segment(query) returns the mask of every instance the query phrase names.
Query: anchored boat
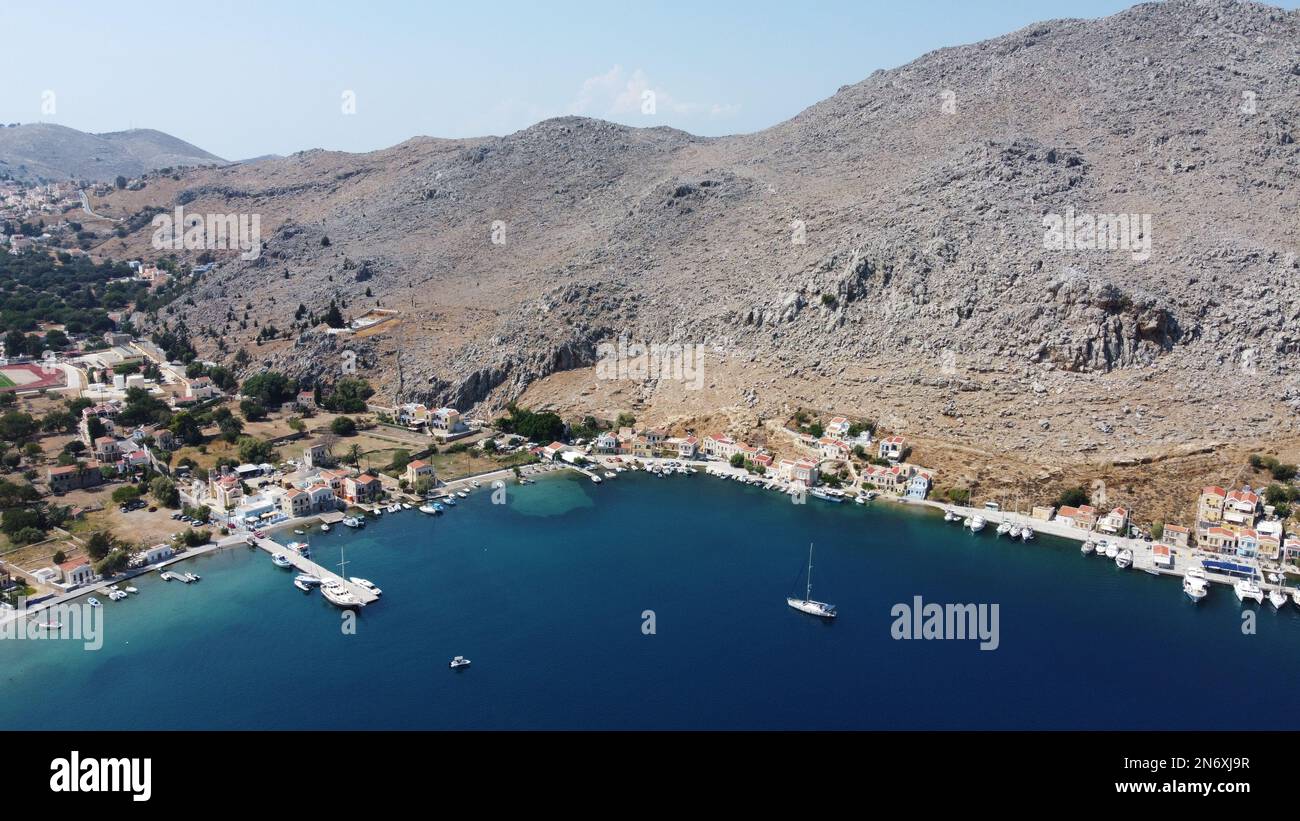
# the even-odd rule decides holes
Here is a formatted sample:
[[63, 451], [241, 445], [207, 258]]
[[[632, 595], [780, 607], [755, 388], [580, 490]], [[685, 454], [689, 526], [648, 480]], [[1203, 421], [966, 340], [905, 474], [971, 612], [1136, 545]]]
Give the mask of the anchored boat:
[[806, 573], [806, 581], [805, 596], [801, 599], [792, 596], [787, 598], [788, 606], [805, 613], [823, 618], [832, 619], [837, 615], [835, 606], [830, 604], [811, 599], [811, 574], [813, 546], [810, 542], [808, 562]]

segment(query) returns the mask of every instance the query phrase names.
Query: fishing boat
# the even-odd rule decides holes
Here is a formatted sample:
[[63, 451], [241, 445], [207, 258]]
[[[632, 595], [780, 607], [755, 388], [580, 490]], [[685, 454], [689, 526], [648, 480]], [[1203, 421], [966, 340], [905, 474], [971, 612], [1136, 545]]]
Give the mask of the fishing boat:
[[319, 577], [309, 574], [298, 574], [293, 581], [297, 582], [301, 582], [309, 587], [319, 585], [322, 581]]
[[449, 667], [452, 669], [456, 669], [471, 666], [471, 660], [459, 655], [453, 658], [449, 663]]
[[293, 579], [293, 585], [300, 590], [309, 594], [312, 589], [312, 587], [298, 579]]
[[984, 529], [987, 523], [987, 521], [980, 515], [976, 513], [969, 521], [969, 527], [972, 533], [977, 533]]
[[95, 597], [91, 597], [87, 599], [87, 603], [94, 608], [98, 608], [102, 606], [101, 602]]
[[357, 577], [349, 577], [350, 582], [368, 590], [378, 596], [382, 596], [382, 590], [375, 585], [370, 581], [366, 579]]
[[[352, 528], [358, 528], [362, 526], [362, 521], [356, 517], [345, 517], [341, 522], [346, 526]], [[295, 531], [297, 534], [299, 531]]]
[[402, 510], [400, 503], [394, 503], [387, 507], [387, 511], [391, 513], [398, 512]]
[[291, 561], [283, 554], [277, 553], [272, 556], [272, 561], [275, 566], [283, 568], [288, 568], [293, 566]]
[[435, 509], [435, 506], [431, 504], [425, 504], [418, 508], [419, 512], [429, 515], [435, 515], [441, 511]]
[[1258, 604], [1262, 604], [1263, 600], [1263, 592], [1261, 587], [1258, 582], [1253, 578], [1241, 579], [1234, 583], [1234, 590], [1239, 600], [1244, 604], [1247, 599], [1252, 599]]
[[455, 497], [451, 495], [447, 495], [443, 500], [446, 505], [453, 506], [457, 505], [457, 501]]
[[791, 596], [787, 597], [787, 605], [802, 612], [823, 618], [832, 619], [837, 615], [834, 605], [811, 599], [811, 575], [813, 546], [810, 542], [810, 547], [807, 566], [805, 596], [801, 599]]
[[1205, 579], [1188, 575], [1183, 579], [1183, 590], [1188, 597], [1194, 602], [1198, 603], [1208, 594], [1208, 584]]
[[124, 588], [125, 592], [129, 594], [136, 594], [139, 592], [138, 589], [133, 586], [128, 586]]
[[404, 502], [400, 504], [403, 510], [408, 510], [412, 509], [412, 505], [408, 503]]
[[1094, 543], [1090, 540], [1085, 540], [1082, 544], [1080, 550], [1083, 555], [1088, 555], [1092, 553], [1094, 549]]
[[815, 488], [809, 491], [809, 495], [811, 495], [822, 500], [834, 503], [841, 503], [843, 500], [842, 496], [834, 494], [830, 491], [819, 488]]
[[177, 577], [171, 571], [163, 570], [160, 573], [160, 578], [165, 581], [170, 581]]
[[300, 536], [305, 535], [305, 531], [301, 529], [294, 529], [293, 532], [296, 535]]
[[1267, 594], [1270, 602], [1274, 608], [1279, 610], [1287, 603], [1287, 595], [1280, 589], [1274, 589]]
[[182, 579], [188, 583], [201, 581], [201, 576], [192, 572], [188, 572], [183, 574]]
[[1115, 558], [1115, 565], [1121, 569], [1126, 569], [1132, 565], [1133, 561], [1133, 554], [1132, 550], [1127, 548], [1120, 551]]
[[117, 589], [111, 589], [108, 594], [108, 597], [113, 601], [118, 601], [127, 598], [128, 596], [125, 592]]

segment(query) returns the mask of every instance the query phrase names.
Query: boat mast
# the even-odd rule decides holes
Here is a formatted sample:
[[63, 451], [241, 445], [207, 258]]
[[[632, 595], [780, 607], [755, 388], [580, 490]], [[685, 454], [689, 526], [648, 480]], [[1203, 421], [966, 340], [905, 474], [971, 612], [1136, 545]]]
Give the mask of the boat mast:
[[813, 544], [810, 542], [809, 560], [807, 574], [807, 581], [805, 601], [811, 601], [811, 578], [812, 558]]
[[345, 579], [347, 578], [345, 574], [345, 568], [347, 563], [345, 559], [344, 549], [341, 545], [340, 554], [341, 560], [338, 566], [340, 567], [341, 572], [341, 576]]

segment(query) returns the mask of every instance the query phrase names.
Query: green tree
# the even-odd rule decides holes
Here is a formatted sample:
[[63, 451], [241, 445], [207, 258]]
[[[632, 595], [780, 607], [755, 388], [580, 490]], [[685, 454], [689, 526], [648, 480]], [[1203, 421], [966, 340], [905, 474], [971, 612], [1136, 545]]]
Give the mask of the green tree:
[[160, 476], [153, 479], [150, 485], [150, 492], [160, 505], [170, 508], [177, 508], [180, 502], [179, 493], [174, 482], [166, 477]]
[[254, 399], [243, 399], [240, 404], [240, 410], [246, 421], [251, 422], [261, 421], [267, 417], [267, 409], [258, 401]]
[[333, 420], [331, 427], [332, 432], [340, 436], [349, 436], [355, 434], [357, 429], [355, 421], [351, 418], [347, 416], [340, 416]]
[[108, 555], [113, 546], [113, 540], [110, 532], [102, 531], [96, 531], [89, 536], [86, 548], [88, 554], [92, 559], [97, 560], [101, 559]]
[[1058, 509], [1062, 507], [1077, 507], [1088, 504], [1089, 498], [1088, 493], [1081, 487], [1075, 487], [1064, 491], [1059, 495], [1055, 501], [1055, 505]]
[[239, 456], [245, 463], [260, 464], [271, 460], [274, 452], [271, 442], [247, 436], [239, 439]]

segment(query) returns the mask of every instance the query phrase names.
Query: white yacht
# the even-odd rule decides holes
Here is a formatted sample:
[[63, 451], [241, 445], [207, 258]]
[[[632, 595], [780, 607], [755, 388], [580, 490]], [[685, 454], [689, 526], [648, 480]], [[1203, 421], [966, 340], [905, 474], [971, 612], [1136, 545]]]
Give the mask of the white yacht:
[[1208, 584], [1205, 579], [1187, 575], [1183, 581], [1183, 589], [1186, 595], [1194, 602], [1199, 602], [1208, 594]]
[[469, 494], [467, 491], [462, 489], [458, 491], [456, 495], [461, 498], [468, 498]]
[[387, 506], [387, 512], [393, 513], [396, 512], [400, 512], [402, 508], [399, 503], [395, 503]]
[[471, 661], [465, 657], [457, 655], [449, 663], [449, 667], [453, 669], [471, 666]]
[[428, 515], [436, 515], [439, 511], [430, 503], [426, 503], [418, 508], [419, 511]]
[[1035, 537], [1035, 532], [1029, 524], [1023, 524], [1021, 527], [1021, 536], [1023, 542], [1032, 541]]
[[1092, 553], [1094, 549], [1094, 543], [1090, 540], [1085, 540], [1081, 545], [1080, 550], [1083, 555], [1088, 555]]
[[1241, 579], [1234, 583], [1234, 591], [1239, 599], [1243, 604], [1248, 599], [1253, 599], [1257, 604], [1262, 604], [1263, 600], [1263, 592], [1261, 586], [1253, 577], [1249, 579]]
[[1279, 589], [1274, 589], [1267, 594], [1269, 600], [1275, 609], [1279, 610], [1286, 605], [1287, 599], [1286, 593]]
[[791, 596], [786, 598], [788, 606], [805, 613], [823, 618], [832, 619], [837, 615], [834, 605], [811, 599], [811, 574], [813, 545], [810, 543], [807, 571], [807, 581], [805, 591], [805, 596], [801, 599]]
[[996, 535], [1000, 536], [1007, 535], [1010, 531], [1012, 526], [1009, 521], [1004, 520], [999, 523], [996, 529]]
[[315, 586], [321, 584], [321, 579], [313, 575], [304, 573], [296, 576], [294, 580], [296, 582], [300, 582], [309, 586]]
[[341, 583], [336, 581], [329, 581], [321, 584], [320, 588], [324, 598], [336, 606], [347, 609], [363, 607], [364, 603], [359, 599]]
[[968, 525], [972, 533], [977, 533], [984, 529], [987, 523], [981, 515], [977, 514], [970, 519]]
[[[353, 528], [357, 528], [362, 526], [361, 520], [356, 517], [345, 517], [342, 521], [343, 525]], [[295, 531], [296, 533], [301, 531]]]
[[1190, 578], [1196, 578], [1206, 582], [1207, 578], [1206, 573], [1203, 567], [1204, 566], [1196, 565], [1187, 569], [1185, 575]]
[[1018, 524], [1012, 523], [1007, 535], [1013, 540], [1019, 539], [1022, 533], [1021, 528]]
[[1118, 553], [1115, 559], [1115, 565], [1121, 569], [1126, 569], [1132, 565], [1133, 559], [1133, 553], [1131, 549], [1125, 548]]
[[1114, 559], [1118, 557], [1121, 549], [1118, 542], [1111, 541], [1106, 544], [1105, 555], [1107, 558]]
[[357, 577], [349, 577], [349, 581], [372, 592], [377, 596], [382, 596], [382, 590], [375, 585], [370, 581], [366, 579]]
[[288, 559], [286, 555], [277, 553], [272, 556], [272, 563], [278, 567], [287, 568], [292, 566], [292, 562]]

